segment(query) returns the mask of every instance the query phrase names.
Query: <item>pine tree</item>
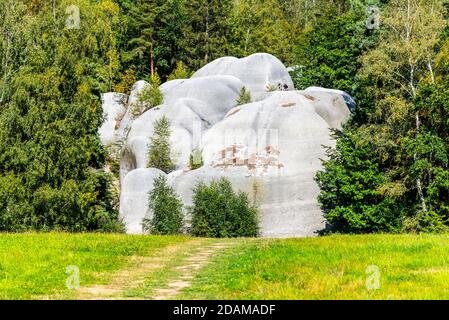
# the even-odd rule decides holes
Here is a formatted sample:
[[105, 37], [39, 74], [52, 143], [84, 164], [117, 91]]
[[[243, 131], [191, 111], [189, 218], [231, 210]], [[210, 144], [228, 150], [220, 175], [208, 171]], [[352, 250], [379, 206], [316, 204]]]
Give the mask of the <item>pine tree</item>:
[[163, 235], [173, 235], [182, 233], [183, 229], [183, 221], [182, 202], [176, 194], [175, 190], [170, 186], [168, 185], [166, 175], [161, 175], [154, 180], [153, 187], [149, 194], [149, 206], [152, 213], [152, 219], [144, 219], [143, 223], [144, 229], [152, 234]]
[[182, 61], [178, 61], [175, 69], [169, 76], [167, 80], [186, 79], [190, 78], [190, 73], [186, 68], [183, 62]]
[[186, 51], [187, 60], [185, 60], [189, 69], [196, 70], [200, 68], [211, 61], [220, 57], [228, 55], [229, 49], [228, 41], [230, 34], [230, 30], [229, 19], [232, 2], [231, 0], [192, 0], [186, 2], [186, 10], [188, 18], [184, 32], [185, 41], [183, 45]]
[[246, 104], [251, 103], [251, 94], [249, 90], [247, 90], [245, 86], [243, 86], [240, 91], [239, 97], [236, 102], [238, 106], [239, 105], [243, 105]]
[[185, 25], [186, 17], [184, 10], [184, 0], [154, 0], [150, 1], [142, 0], [138, 0], [133, 2], [120, 1], [124, 12], [124, 22], [126, 27], [126, 31], [121, 42], [123, 66], [125, 70], [133, 66], [136, 68], [138, 77], [148, 79], [158, 72], [164, 82], [175, 67], [176, 61], [181, 60], [185, 57], [183, 53], [183, 29]]
[[167, 117], [164, 115], [163, 117], [153, 123], [154, 129], [154, 133], [151, 139], [149, 147], [149, 156], [148, 167], [154, 168], [158, 168], [166, 173], [168, 173], [174, 170], [175, 166], [172, 161], [170, 155], [171, 152], [170, 147], [170, 138], [171, 132], [170, 127], [170, 123]]
[[321, 190], [318, 198], [325, 215], [329, 227], [321, 232], [325, 233], [334, 231], [348, 233], [387, 232], [398, 232], [402, 230], [402, 224], [406, 211], [406, 203], [396, 203], [394, 194], [387, 195], [382, 193], [382, 187], [386, 182], [373, 143], [353, 130], [347, 130], [343, 133], [335, 132], [333, 137], [338, 139], [336, 149], [327, 148], [327, 160], [323, 162], [324, 170], [317, 173], [316, 179]]
[[361, 45], [363, 39], [366, 39], [364, 21], [357, 15], [353, 12], [349, 12], [342, 15], [334, 15], [322, 17], [318, 20], [315, 28], [305, 32], [301, 35], [295, 49], [295, 59], [300, 67], [292, 74], [296, 89], [304, 89], [311, 86], [318, 86], [337, 89], [345, 91], [349, 93], [353, 93], [354, 82], [358, 69], [358, 58], [363, 53], [363, 49]]

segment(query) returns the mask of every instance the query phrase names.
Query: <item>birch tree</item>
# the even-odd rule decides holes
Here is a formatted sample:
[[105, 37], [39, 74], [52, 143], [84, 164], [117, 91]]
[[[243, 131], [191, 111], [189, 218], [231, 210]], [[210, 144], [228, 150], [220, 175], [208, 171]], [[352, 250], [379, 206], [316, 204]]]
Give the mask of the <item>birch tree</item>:
[[[362, 73], [378, 84], [372, 88], [372, 93], [376, 98], [376, 105], [371, 118], [371, 124], [365, 128], [367, 135], [373, 138], [381, 155], [382, 162], [388, 167], [393, 168], [390, 172], [393, 182], [385, 187], [385, 192], [390, 193], [403, 194], [407, 189], [406, 183], [410, 177], [403, 173], [399, 163], [404, 156], [398, 152], [403, 138], [412, 131], [416, 140], [419, 136], [421, 122], [419, 112], [413, 112], [413, 102], [416, 97], [418, 88], [423, 81], [435, 81], [434, 68], [436, 54], [435, 48], [442, 31], [447, 24], [443, 14], [444, 10], [442, 0], [392, 0], [382, 15], [381, 19], [383, 26], [382, 34], [377, 48], [364, 55], [361, 60], [363, 66]], [[422, 212], [428, 210], [420, 177], [416, 178], [414, 182]], [[418, 161], [418, 155], [414, 151], [413, 158], [414, 162]], [[397, 179], [398, 174], [402, 179]]]

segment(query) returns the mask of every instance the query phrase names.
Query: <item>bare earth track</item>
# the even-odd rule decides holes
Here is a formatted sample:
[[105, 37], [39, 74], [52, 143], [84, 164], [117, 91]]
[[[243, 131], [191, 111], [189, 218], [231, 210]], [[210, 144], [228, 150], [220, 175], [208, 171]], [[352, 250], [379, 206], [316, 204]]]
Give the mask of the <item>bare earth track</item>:
[[174, 299], [182, 290], [191, 286], [191, 282], [197, 273], [208, 264], [212, 256], [232, 246], [236, 246], [238, 242], [234, 240], [224, 240], [196, 239], [188, 242], [175, 245], [162, 249], [152, 256], [148, 257], [135, 256], [131, 257], [128, 266], [114, 274], [108, 284], [85, 287], [81, 287], [77, 292], [75, 299], [84, 300], [94, 300], [135, 299], [148, 299], [161, 300]]

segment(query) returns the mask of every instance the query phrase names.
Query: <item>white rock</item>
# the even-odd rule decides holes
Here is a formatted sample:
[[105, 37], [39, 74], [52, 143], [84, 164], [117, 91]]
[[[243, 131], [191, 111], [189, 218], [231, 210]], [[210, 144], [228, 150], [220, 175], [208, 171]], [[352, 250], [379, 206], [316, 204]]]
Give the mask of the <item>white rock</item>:
[[310, 236], [324, 227], [324, 220], [316, 199], [319, 190], [314, 179], [316, 173], [321, 167], [321, 159], [325, 157], [325, 151], [322, 145], [332, 146], [334, 144], [329, 135], [330, 126], [316, 111], [313, 101], [298, 92], [277, 92], [265, 100], [238, 107], [228, 113], [227, 117], [207, 131], [203, 138], [201, 146], [205, 165], [200, 169], [180, 174], [172, 179], [172, 183], [185, 202], [190, 203], [191, 189], [195, 182], [202, 180], [206, 182], [224, 176], [230, 179], [234, 186], [250, 194], [254, 198], [253, 184], [255, 180], [261, 186], [257, 197], [260, 202], [261, 226], [263, 236], [285, 237], [294, 236]]
[[143, 230], [142, 225], [143, 218], [151, 218], [151, 213], [148, 204], [149, 193], [152, 189], [154, 179], [161, 175], [165, 175], [165, 173], [160, 170], [152, 168], [141, 168], [133, 171], [127, 174], [121, 185], [120, 210], [120, 216], [123, 220], [126, 226], [126, 232], [132, 234], [141, 234]]
[[331, 89], [319, 87], [310, 87], [304, 90], [309, 93], [318, 92], [323, 92], [338, 95], [340, 95], [344, 100], [350, 110], [354, 110], [356, 108], [356, 104], [352, 97], [346, 92], [341, 90]]
[[[140, 233], [142, 219], [149, 216], [148, 203], [148, 193], [152, 188], [153, 180], [163, 172], [156, 169], [147, 169], [148, 155], [148, 145], [153, 134], [153, 122], [165, 115], [170, 120], [172, 133], [171, 138], [172, 154], [177, 170], [167, 175], [169, 184], [173, 185], [187, 207], [192, 202], [192, 189], [198, 181], [210, 182], [223, 176], [229, 178], [235, 188], [247, 192], [253, 202], [258, 204], [260, 211], [261, 236], [277, 237], [313, 236], [324, 227], [324, 219], [317, 202], [319, 189], [314, 179], [317, 171], [322, 168], [321, 161], [325, 156], [323, 145], [334, 146], [335, 142], [330, 137], [330, 128], [339, 128], [350, 116], [349, 108], [355, 107], [355, 103], [349, 95], [343, 91], [312, 87], [302, 91], [295, 91], [287, 70], [278, 59], [268, 54], [256, 54], [242, 59], [227, 57], [218, 59], [202, 68], [190, 79], [169, 81], [161, 86], [164, 97], [164, 104], [148, 111], [136, 119], [127, 121], [130, 129], [126, 136], [125, 147], [121, 162], [121, 177], [122, 187], [120, 211], [130, 233]], [[187, 167], [190, 154], [195, 147], [201, 150], [205, 166], [190, 172]], [[236, 100], [243, 85], [251, 91], [254, 103], [236, 106]], [[135, 86], [128, 101], [135, 103], [138, 91], [145, 87], [146, 82], [139, 82]], [[266, 90], [268, 84], [286, 86], [285, 90], [270, 92]]]
[[171, 137], [172, 159], [178, 169], [183, 169], [187, 166], [190, 154], [199, 144], [202, 133], [223, 118], [236, 104], [240, 90], [243, 85], [241, 81], [231, 76], [212, 76], [198, 79], [188, 79], [167, 91], [164, 97], [164, 104], [146, 112], [132, 122], [131, 128], [127, 136], [125, 147], [126, 151], [121, 163], [121, 180], [130, 171], [136, 168], [143, 168], [147, 166], [148, 158], [148, 147], [150, 140], [154, 133], [153, 123], [164, 115], [169, 119], [172, 132]]
[[138, 103], [138, 99], [139, 95], [149, 84], [148, 82], [141, 80], [135, 83], [132, 88], [131, 93], [128, 100], [126, 112], [120, 123], [119, 129], [117, 131], [117, 137], [122, 141], [126, 139], [127, 134], [130, 129], [134, 119], [133, 111]]
[[187, 80], [188, 79], [178, 79], [174, 80], [168, 81], [162, 84], [161, 83], [160, 90], [163, 92], [164, 96], [165, 97], [169, 95], [171, 91], [181, 84]]
[[99, 128], [99, 132], [102, 144], [106, 146], [116, 143], [116, 132], [120, 124], [120, 122], [126, 111], [126, 102], [128, 98], [127, 95], [118, 93], [106, 93], [102, 95], [102, 104], [104, 120], [103, 125]]
[[308, 89], [303, 91], [297, 91], [311, 101], [314, 107], [316, 112], [327, 122], [330, 127], [336, 129], [340, 129], [345, 122], [349, 119], [350, 114], [350, 110], [348, 105], [345, 100], [344, 95], [339, 92], [332, 91], [316, 90], [312, 90]]
[[240, 91], [244, 84], [236, 77], [224, 75], [213, 75], [207, 77], [197, 78], [193, 78], [181, 81], [175, 80], [177, 83], [170, 88], [165, 90], [164, 99], [164, 103], [169, 106], [172, 112], [176, 113], [176, 108], [173, 107], [179, 99], [191, 99], [203, 102], [204, 104], [192, 105], [192, 110], [208, 123], [213, 124], [221, 120], [226, 113], [233, 107], [234, 107], [239, 96]]
[[267, 96], [267, 86], [281, 87], [284, 90], [293, 90], [294, 86], [287, 69], [280, 60], [270, 54], [262, 53], [257, 53], [241, 59], [230, 57], [223, 57], [211, 62], [196, 72], [192, 77], [193, 78], [215, 75], [230, 75], [239, 78], [244, 84], [246, 88], [250, 90], [253, 101], [261, 100]]

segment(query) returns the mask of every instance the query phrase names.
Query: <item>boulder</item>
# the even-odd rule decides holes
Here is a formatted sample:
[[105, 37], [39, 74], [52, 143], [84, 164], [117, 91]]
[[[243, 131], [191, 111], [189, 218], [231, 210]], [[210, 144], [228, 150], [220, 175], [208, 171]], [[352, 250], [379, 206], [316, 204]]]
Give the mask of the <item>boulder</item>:
[[149, 84], [148, 82], [141, 80], [135, 83], [132, 88], [127, 104], [127, 109], [125, 114], [120, 122], [119, 127], [116, 134], [119, 140], [120, 141], [124, 141], [130, 129], [132, 124], [135, 119], [134, 113], [136, 112], [136, 108], [139, 108], [138, 103], [138, 99], [139, 95]]
[[306, 92], [311, 94], [316, 93], [328, 93], [328, 94], [341, 96], [345, 102], [347, 106], [351, 111], [355, 110], [356, 106], [356, 104], [352, 97], [346, 92], [341, 90], [332, 89], [317, 87], [310, 87], [304, 90], [306, 91]]
[[[324, 145], [333, 146], [334, 142], [330, 137], [330, 125], [316, 110], [314, 102], [299, 92], [276, 92], [263, 101], [240, 106], [230, 111], [224, 119], [215, 125], [204, 134], [201, 145], [205, 166], [196, 170], [178, 174], [170, 181], [186, 204], [191, 203], [192, 187], [198, 181], [206, 182], [224, 176], [230, 179], [234, 187], [249, 193], [251, 199], [259, 205], [262, 236], [273, 237], [311, 236], [324, 227], [324, 220], [316, 199], [319, 189], [314, 179], [316, 173], [321, 167], [321, 159], [325, 157]], [[333, 109], [332, 104], [327, 107]]]
[[303, 91], [297, 91], [311, 101], [315, 109], [316, 113], [320, 115], [328, 124], [332, 128], [337, 129], [341, 129], [342, 125], [349, 119], [350, 115], [350, 106], [346, 101], [342, 91], [333, 91], [323, 90], [307, 89]]
[[120, 205], [120, 216], [123, 220], [126, 226], [126, 232], [132, 234], [141, 234], [143, 231], [142, 224], [143, 218], [151, 218], [151, 213], [148, 204], [149, 193], [152, 189], [154, 179], [161, 175], [165, 175], [165, 173], [160, 170], [152, 168], [142, 168], [131, 171], [129, 174], [128, 173], [122, 182], [121, 186]]
[[121, 180], [130, 171], [137, 168], [146, 168], [148, 160], [148, 146], [151, 138], [154, 133], [153, 123], [165, 115], [170, 121], [172, 134], [171, 139], [172, 159], [178, 169], [183, 169], [187, 167], [191, 151], [198, 147], [203, 132], [222, 119], [230, 109], [236, 105], [240, 90], [243, 85], [241, 81], [231, 76], [212, 76], [203, 78], [186, 80], [165, 91], [164, 104], [160, 106], [147, 111], [132, 122], [125, 144], [125, 151], [121, 163]]
[[294, 86], [288, 71], [279, 59], [267, 53], [258, 53], [239, 59], [232, 57], [226, 57], [220, 58], [208, 64], [196, 72], [191, 78], [195, 78], [216, 75], [229, 75], [234, 76], [241, 80], [245, 86], [251, 93], [254, 102], [255, 101], [263, 99], [268, 95], [269, 87], [286, 91], [289, 90], [294, 90]]
[[178, 86], [186, 81], [188, 79], [177, 79], [175, 80], [171, 80], [161, 84], [160, 89], [165, 97], [167, 97], [173, 89], [174, 89]]
[[193, 78], [185, 80], [173, 80], [177, 83], [169, 88], [164, 90], [164, 103], [169, 106], [170, 110], [175, 113], [178, 111], [174, 107], [177, 101], [181, 99], [188, 99], [197, 100], [204, 103], [196, 105], [196, 107], [192, 105], [193, 111], [199, 115], [206, 122], [211, 125], [221, 120], [226, 113], [233, 107], [234, 107], [239, 96], [240, 90], [244, 84], [236, 77], [224, 75], [213, 75], [207, 77], [197, 78]]

